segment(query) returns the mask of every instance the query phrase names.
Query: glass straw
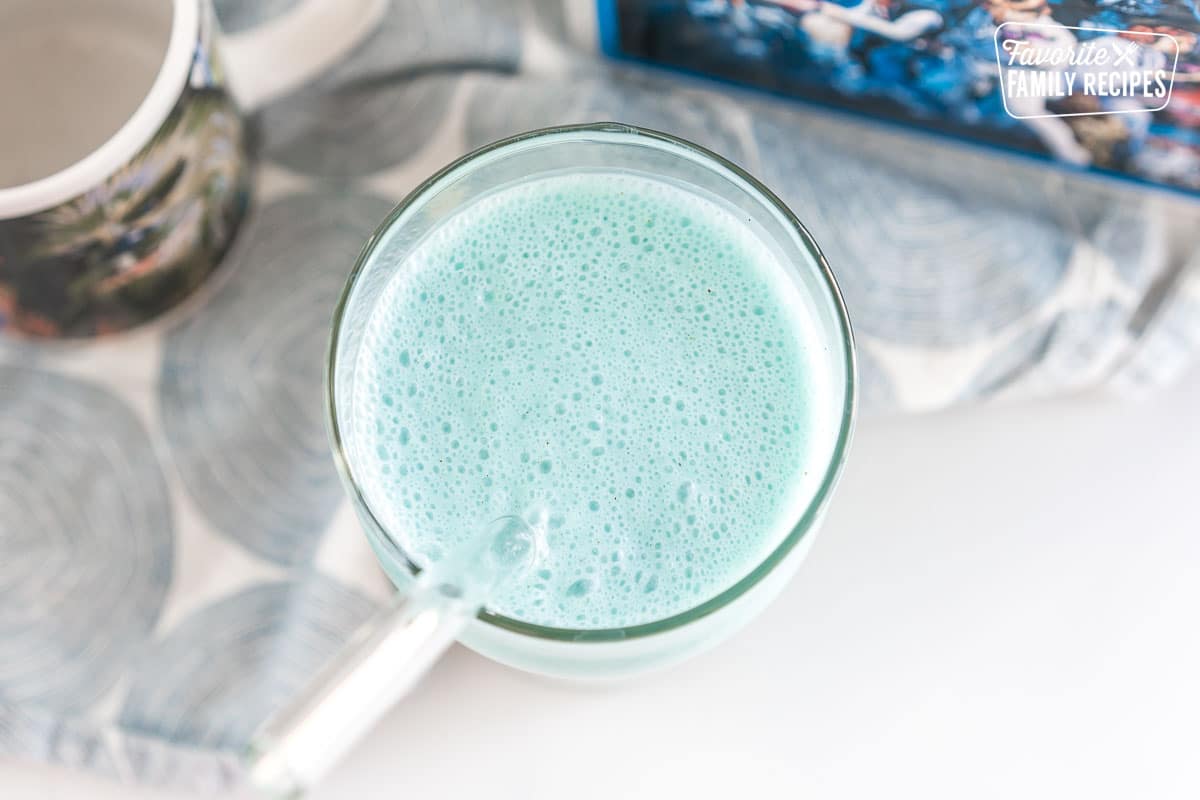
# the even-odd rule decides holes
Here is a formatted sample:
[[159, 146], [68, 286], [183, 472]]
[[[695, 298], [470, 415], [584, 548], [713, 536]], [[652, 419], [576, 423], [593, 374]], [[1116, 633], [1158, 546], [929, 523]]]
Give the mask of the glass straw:
[[272, 716], [253, 735], [245, 757], [247, 781], [254, 788], [273, 797], [295, 797], [319, 781], [383, 715], [412, 688], [500, 588], [527, 573], [540, 559], [544, 542], [544, 518], [532, 526], [516, 515], [501, 517], [443, 561], [420, 573], [412, 590], [401, 595], [365, 623], [297, 699]]

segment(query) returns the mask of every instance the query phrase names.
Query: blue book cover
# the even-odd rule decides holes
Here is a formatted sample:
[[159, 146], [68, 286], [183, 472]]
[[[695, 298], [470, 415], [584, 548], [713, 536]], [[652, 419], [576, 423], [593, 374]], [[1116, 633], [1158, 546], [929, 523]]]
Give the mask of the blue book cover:
[[750, 86], [1094, 171], [1200, 195], [1200, 0], [751, 0], [598, 0], [600, 43], [607, 54]]

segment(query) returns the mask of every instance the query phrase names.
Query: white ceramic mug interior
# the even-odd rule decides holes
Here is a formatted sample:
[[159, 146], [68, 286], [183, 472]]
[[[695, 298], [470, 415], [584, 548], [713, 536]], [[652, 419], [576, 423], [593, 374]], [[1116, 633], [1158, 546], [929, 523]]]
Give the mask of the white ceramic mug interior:
[[[69, 200], [96, 186], [130, 160], [150, 141], [178, 101], [189, 76], [204, 16], [212, 13], [210, 0], [86, 0], [4, 0], [0, 5], [0, 95], [5, 101], [0, 138], [0, 220], [27, 216]], [[251, 31], [221, 38], [219, 49], [235, 99], [245, 111], [306, 82], [346, 53], [376, 27], [386, 9], [386, 0], [301, 0], [290, 11]]]
[[0, 95], [5, 102], [4, 157], [0, 162], [0, 188], [16, 187], [53, 174], [83, 159], [117, 133], [150, 92], [166, 54], [171, 30], [172, 10], [169, 4], [138, 2], [134, 0], [92, 0], [84, 5], [75, 0], [6, 0], [0, 7]]

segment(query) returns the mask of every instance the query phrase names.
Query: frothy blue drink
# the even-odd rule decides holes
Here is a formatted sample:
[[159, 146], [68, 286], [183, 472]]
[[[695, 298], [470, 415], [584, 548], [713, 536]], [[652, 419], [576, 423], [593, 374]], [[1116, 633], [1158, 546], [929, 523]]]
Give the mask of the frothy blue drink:
[[334, 315], [329, 364], [329, 420], [335, 457], [368, 540], [401, 593], [375, 616], [300, 698], [256, 732], [248, 758], [250, 781], [279, 793], [309, 785], [456, 641], [511, 666], [555, 677], [612, 679], [674, 664], [715, 644], [755, 617], [783, 587], [808, 551], [843, 464], [854, 415], [854, 349], [844, 305], [828, 266], [800, 222], [764, 187], [736, 166], [686, 141], [625, 125], [599, 123], [523, 133], [472, 152], [425, 181], [388, 216], [361, 253]]
[[841, 387], [830, 387], [829, 345], [778, 255], [734, 208], [687, 186], [632, 172], [595, 170], [535, 177], [500, 188], [455, 209], [408, 253], [403, 267], [378, 287], [357, 353], [352, 410], [343, 435], [358, 443], [353, 471], [364, 500], [401, 549], [420, 566], [438, 562], [500, 515], [520, 514], [545, 532], [539, 568], [487, 604], [494, 613], [531, 624], [579, 630], [620, 628], [653, 622], [690, 610], [740, 581], [790, 533], [827, 469], [829, 455], [812, 453], [813, 431], [837, 423], [828, 411]]

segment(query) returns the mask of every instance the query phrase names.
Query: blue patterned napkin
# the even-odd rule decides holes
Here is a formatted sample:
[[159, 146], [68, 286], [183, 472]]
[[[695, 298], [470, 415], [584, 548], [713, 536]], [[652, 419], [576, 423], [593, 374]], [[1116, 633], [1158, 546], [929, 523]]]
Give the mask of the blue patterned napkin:
[[[613, 118], [691, 138], [741, 163], [783, 196], [819, 240], [842, 284], [858, 334], [866, 410], [917, 411], [1001, 395], [1063, 392], [1105, 383], [1138, 392], [1173, 379], [1200, 351], [1200, 269], [1182, 267], [1172, 255], [1189, 247], [1168, 234], [1172, 217], [1195, 219], [1196, 209], [1168, 198], [1116, 193], [1105, 184], [741, 94], [598, 61], [570, 42], [573, 19], [556, 0], [397, 0], [379, 32], [320, 82], [264, 110], [258, 122], [263, 155], [254, 210], [220, 274], [187, 307], [131, 334], [84, 344], [0, 344], [0, 753], [89, 768], [126, 780], [217, 789], [237, 781], [234, 754], [270, 711], [293, 695], [387, 592], [344, 500], [330, 459], [321, 420], [323, 354], [331, 310], [358, 248], [394, 203], [430, 172], [468, 149], [516, 131], [560, 123]], [[291, 0], [218, 3], [227, 29], [247, 28], [291, 5]]]

